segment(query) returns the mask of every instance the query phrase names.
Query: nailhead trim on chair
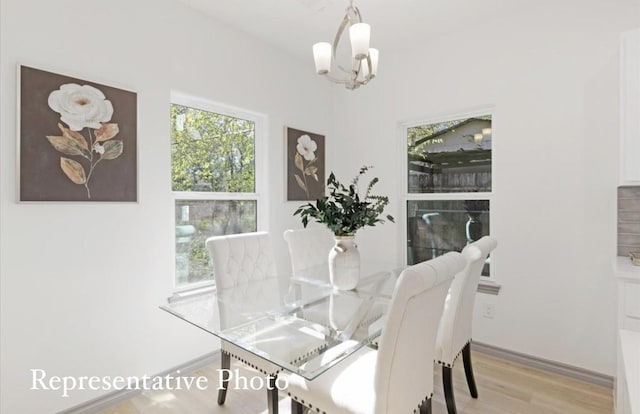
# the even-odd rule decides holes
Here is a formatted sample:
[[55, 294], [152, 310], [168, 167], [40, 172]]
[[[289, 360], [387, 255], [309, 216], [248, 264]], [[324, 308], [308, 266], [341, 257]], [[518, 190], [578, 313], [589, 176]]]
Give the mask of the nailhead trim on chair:
[[417, 408], [413, 410], [413, 414], [414, 413], [420, 412], [420, 407], [429, 400], [432, 399], [433, 395], [433, 393], [429, 394], [431, 395], [425, 397], [425, 399], [421, 401]]
[[360, 328], [364, 326], [369, 325], [373, 322], [377, 321], [378, 320], [383, 316], [382, 313], [379, 313], [369, 317], [370, 318], [365, 319], [358, 324], [358, 328]]
[[223, 353], [228, 355], [239, 361], [252, 368], [257, 370], [261, 373], [268, 376], [276, 376], [285, 369], [281, 368], [280, 368], [276, 370], [277, 371], [271, 373], [264, 370], [252, 364], [236, 355], [231, 352], [224, 350], [222, 350]]
[[[422, 404], [433, 398], [433, 393], [431, 393], [431, 394], [427, 396], [418, 404], [417, 408], [413, 410], [413, 413], [418, 413]], [[287, 395], [291, 398], [303, 405], [305, 405], [305, 404], [304, 400], [300, 399], [296, 396], [291, 394], [291, 392], [287, 392]], [[316, 407], [316, 412], [318, 413], [327, 414], [326, 411], [320, 409], [320, 408]], [[312, 410], [314, 408], [313, 407], [310, 403], [307, 407]]]
[[[264, 375], [273, 376], [278, 374], [285, 369], [281, 367], [274, 372], [267, 372], [229, 351], [225, 350], [222, 350], [223, 353], [228, 355], [250, 367], [257, 370]], [[329, 346], [328, 344], [324, 344], [291, 361], [290, 364], [293, 365], [304, 362], [311, 356], [318, 354]]]
[[[299, 401], [300, 404], [304, 405], [304, 400], [300, 399], [300, 401], [297, 396], [293, 396], [290, 392], [287, 392], [288, 396], [296, 401]], [[316, 407], [315, 409], [317, 413], [327, 414], [326, 413], [326, 411], [322, 410], [321, 412], [320, 408]], [[306, 407], [312, 410], [313, 408], [314, 407], [310, 404]]]
[[296, 358], [290, 362], [293, 365], [307, 361], [309, 357], [318, 354], [323, 350], [329, 347], [329, 344], [323, 344], [312, 350]]
[[443, 362], [444, 361], [436, 360], [436, 361], [438, 364], [443, 365], [447, 367], [452, 368], [456, 360], [461, 354], [464, 348], [465, 347], [472, 342], [472, 339], [469, 339], [469, 341], [467, 341], [463, 347], [457, 354], [453, 359], [453, 361], [451, 364]]

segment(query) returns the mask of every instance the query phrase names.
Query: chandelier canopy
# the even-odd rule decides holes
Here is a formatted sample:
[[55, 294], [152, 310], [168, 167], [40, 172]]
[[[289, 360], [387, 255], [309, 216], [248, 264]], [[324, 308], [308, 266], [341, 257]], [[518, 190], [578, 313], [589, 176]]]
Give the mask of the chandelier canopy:
[[[378, 50], [369, 47], [370, 39], [370, 26], [363, 22], [358, 8], [353, 6], [353, 0], [350, 0], [350, 4], [335, 36], [333, 45], [327, 42], [320, 42], [313, 45], [313, 51], [316, 71], [319, 75], [323, 75], [333, 82], [345, 85], [347, 89], [353, 90], [367, 83], [376, 76], [379, 56]], [[346, 68], [336, 62], [336, 53], [340, 40], [348, 26], [351, 46], [351, 63], [350, 68]], [[341, 72], [339, 77], [333, 76], [332, 66], [334, 66]]]

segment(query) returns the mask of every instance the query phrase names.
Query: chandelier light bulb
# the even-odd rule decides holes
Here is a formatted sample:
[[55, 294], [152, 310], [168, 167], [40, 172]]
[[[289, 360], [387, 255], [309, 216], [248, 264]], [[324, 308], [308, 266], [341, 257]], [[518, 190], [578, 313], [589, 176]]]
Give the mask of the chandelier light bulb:
[[316, 70], [318, 74], [322, 75], [326, 74], [330, 72], [332, 48], [330, 43], [324, 42], [320, 42], [313, 45], [313, 51]]
[[483, 128], [482, 130], [482, 134], [485, 135], [490, 135], [492, 133], [492, 129], [490, 128]]
[[482, 142], [483, 138], [484, 137], [482, 133], [475, 133], [473, 137], [474, 141], [476, 144], [480, 144]]
[[370, 78], [369, 73], [369, 63], [368, 59], [364, 59], [360, 61], [360, 65], [362, 77], [362, 79], [365, 79]]
[[371, 76], [372, 78], [376, 76], [377, 74], [378, 63], [379, 53], [378, 49], [373, 48], [369, 48], [369, 57], [371, 61], [371, 68], [372, 66]]
[[352, 57], [355, 59], [360, 60], [365, 59], [369, 50], [370, 32], [370, 26], [365, 23], [357, 23], [350, 26], [349, 31], [352, 49]]

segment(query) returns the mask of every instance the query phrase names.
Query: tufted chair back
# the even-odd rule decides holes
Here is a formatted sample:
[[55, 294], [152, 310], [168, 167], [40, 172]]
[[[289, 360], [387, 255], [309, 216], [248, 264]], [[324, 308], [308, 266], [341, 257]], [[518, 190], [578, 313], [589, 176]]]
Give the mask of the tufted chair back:
[[461, 272], [456, 275], [446, 299], [442, 319], [439, 327], [436, 352], [436, 361], [447, 365], [452, 365], [461, 350], [472, 339], [472, 327], [473, 311], [477, 288], [482, 270], [489, 253], [497, 246], [497, 241], [489, 236], [485, 236], [479, 240], [468, 245], [463, 249], [462, 254], [468, 263]]
[[323, 227], [312, 227], [314, 228], [296, 229], [294, 230], [290, 229], [285, 231], [283, 236], [288, 245], [290, 256], [293, 274], [299, 273], [300, 271], [323, 265], [328, 266], [328, 254], [334, 244], [332, 235], [330, 231]]
[[205, 241], [212, 260], [214, 276], [216, 285], [221, 288], [228, 288], [253, 281], [277, 276], [269, 233], [264, 232], [238, 234], [210, 237]]
[[435, 339], [446, 295], [455, 274], [464, 269], [465, 261], [460, 253], [451, 252], [437, 258], [409, 267], [402, 272], [396, 284], [391, 301], [390, 307], [379, 344], [374, 382], [375, 392], [375, 413], [407, 413], [416, 412], [417, 403], [431, 397], [433, 390], [433, 366]]

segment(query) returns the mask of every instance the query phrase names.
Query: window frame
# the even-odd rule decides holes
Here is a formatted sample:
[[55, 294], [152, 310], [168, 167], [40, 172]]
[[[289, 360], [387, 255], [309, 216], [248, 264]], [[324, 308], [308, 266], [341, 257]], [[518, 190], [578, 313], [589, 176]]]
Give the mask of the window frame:
[[[496, 112], [494, 106], [486, 106], [465, 111], [445, 113], [399, 123], [400, 146], [401, 162], [400, 174], [402, 210], [401, 214], [402, 236], [401, 246], [402, 262], [404, 266], [408, 266], [408, 248], [407, 244], [408, 218], [407, 205], [409, 201], [459, 200], [488, 200], [490, 205], [489, 215], [490, 219], [489, 233], [496, 238], [495, 210], [496, 188], [496, 165], [495, 160], [497, 135], [495, 126]], [[408, 129], [424, 125], [473, 117], [491, 115], [492, 140], [491, 145], [492, 154], [491, 163], [491, 192], [462, 192], [414, 193], [409, 193], [408, 162], [407, 150], [408, 146]], [[482, 276], [481, 280], [493, 283], [497, 273], [496, 258], [497, 254], [492, 251], [491, 258], [490, 276]]]
[[[250, 121], [254, 123], [254, 192], [212, 192], [190, 191], [174, 191], [171, 184], [171, 173], [169, 179], [169, 185], [172, 207], [171, 223], [174, 237], [173, 243], [172, 280], [174, 294], [173, 299], [187, 297], [191, 294], [200, 294], [215, 290], [215, 280], [211, 280], [189, 283], [179, 286], [177, 285], [176, 264], [176, 245], [175, 241], [176, 223], [175, 205], [177, 200], [199, 200], [203, 201], [228, 200], [247, 200], [256, 202], [256, 231], [268, 231], [268, 216], [266, 197], [268, 180], [266, 178], [267, 169], [264, 154], [267, 126], [267, 116], [263, 114], [172, 90], [170, 94], [169, 107], [174, 104], [222, 115]], [[171, 127], [170, 125], [169, 139], [170, 167], [173, 161], [171, 154]]]

